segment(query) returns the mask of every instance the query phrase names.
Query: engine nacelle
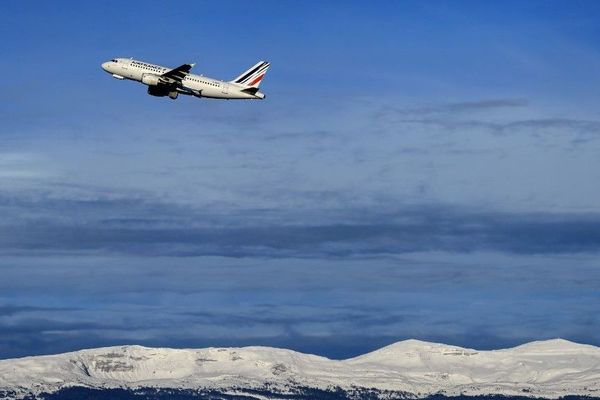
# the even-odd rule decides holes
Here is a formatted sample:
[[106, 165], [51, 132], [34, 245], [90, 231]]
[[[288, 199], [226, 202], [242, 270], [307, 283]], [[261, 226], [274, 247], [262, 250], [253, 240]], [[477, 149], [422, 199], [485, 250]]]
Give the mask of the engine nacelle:
[[159, 84], [160, 78], [158, 75], [150, 74], [143, 74], [141, 82], [149, 86], [156, 86]]
[[162, 97], [169, 95], [169, 91], [159, 87], [155, 86], [149, 86], [148, 89], [148, 94], [153, 96]]

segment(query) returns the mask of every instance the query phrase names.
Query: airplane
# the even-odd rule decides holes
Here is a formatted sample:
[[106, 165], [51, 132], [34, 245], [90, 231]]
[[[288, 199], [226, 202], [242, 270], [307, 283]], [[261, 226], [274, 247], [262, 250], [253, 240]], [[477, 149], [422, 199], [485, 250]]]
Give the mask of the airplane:
[[200, 75], [191, 74], [190, 71], [195, 64], [184, 64], [176, 68], [169, 68], [132, 59], [122, 58], [116, 58], [101, 64], [102, 69], [117, 79], [122, 80], [126, 79], [140, 82], [148, 86], [148, 95], [163, 97], [167, 96], [174, 100], [181, 94], [202, 98], [223, 99], [265, 99], [265, 94], [259, 91], [259, 86], [270, 65], [267, 61], [260, 61], [231, 81], [223, 81], [210, 78]]

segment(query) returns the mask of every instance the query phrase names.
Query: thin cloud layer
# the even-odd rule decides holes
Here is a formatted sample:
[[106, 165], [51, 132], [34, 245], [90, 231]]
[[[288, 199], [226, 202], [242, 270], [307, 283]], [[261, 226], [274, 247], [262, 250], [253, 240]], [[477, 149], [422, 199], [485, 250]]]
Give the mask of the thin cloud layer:
[[4, 357], [70, 350], [100, 345], [134, 343], [158, 346], [218, 346], [262, 344], [278, 345], [335, 357], [349, 357], [394, 341], [414, 337], [479, 348], [496, 348], [538, 338], [564, 337], [598, 345], [596, 336], [600, 298], [597, 289], [600, 282], [595, 255], [511, 255], [488, 253], [455, 254], [426, 252], [394, 257], [363, 259], [341, 258], [272, 258], [104, 256], [1, 257], [5, 279], [0, 284], [0, 303], [4, 312], [0, 316], [0, 354]]
[[[495, 251], [532, 254], [552, 254], [586, 252], [600, 251], [600, 216], [592, 213], [569, 214], [547, 213], [514, 213], [487, 211], [474, 211], [442, 205], [409, 206], [377, 212], [361, 209], [303, 211], [299, 213], [282, 210], [242, 210], [213, 212], [189, 207], [129, 199], [82, 201], [9, 198], [3, 197], [1, 207], [12, 217], [2, 222], [3, 228], [0, 238], [0, 247], [6, 252], [103, 252], [110, 254], [189, 256], [213, 255], [239, 257], [326, 257], [367, 256], [428, 251], [466, 252], [479, 251]], [[19, 210], [27, 210], [29, 217], [23, 215]]]
[[524, 107], [530, 103], [525, 99], [488, 99], [484, 100], [460, 102], [409, 108], [405, 108], [383, 107], [375, 116], [386, 118], [391, 115], [403, 115], [407, 116], [424, 115], [434, 115], [438, 114], [454, 115], [458, 113], [468, 113], [480, 111], [492, 111], [505, 108]]
[[120, 194], [95, 198], [58, 198], [30, 193], [1, 196], [0, 207], [8, 217], [3, 223], [0, 237], [2, 280], [0, 284], [0, 358], [127, 343], [181, 347], [253, 345], [276, 345], [338, 358], [350, 357], [402, 339], [415, 337], [471, 347], [497, 348], [543, 338], [562, 337], [597, 344], [598, 313], [600, 276], [596, 264], [600, 240], [600, 221], [595, 213], [524, 213], [472, 210], [444, 205], [391, 207], [374, 212], [368, 209], [302, 210], [203, 209]]

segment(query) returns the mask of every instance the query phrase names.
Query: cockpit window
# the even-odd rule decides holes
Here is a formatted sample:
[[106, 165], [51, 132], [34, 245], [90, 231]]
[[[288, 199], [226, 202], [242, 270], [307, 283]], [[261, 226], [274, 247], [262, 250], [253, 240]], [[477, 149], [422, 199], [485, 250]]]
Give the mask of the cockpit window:
[[117, 59], [112, 59], [111, 61], [116, 63], [119, 61]]

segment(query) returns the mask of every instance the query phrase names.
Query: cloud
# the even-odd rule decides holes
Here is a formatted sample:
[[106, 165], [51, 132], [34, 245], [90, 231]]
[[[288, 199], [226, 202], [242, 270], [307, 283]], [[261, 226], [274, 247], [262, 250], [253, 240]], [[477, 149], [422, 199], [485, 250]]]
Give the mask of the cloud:
[[42, 159], [44, 159], [37, 154], [20, 152], [0, 152], [0, 179], [4, 180], [8, 180], [12, 179], [17, 180], [27, 180], [52, 176], [51, 172], [45, 169], [44, 171]]
[[76, 308], [68, 307], [52, 307], [34, 306], [14, 305], [6, 304], [4, 305], [0, 304], [0, 317], [12, 317], [18, 315], [34, 313], [38, 313], [70, 311], [76, 310]]
[[473, 210], [443, 205], [389, 207], [378, 212], [352, 208], [334, 211], [322, 210], [303, 210], [297, 213], [287, 210], [210, 210], [130, 198], [114, 198], [90, 200], [38, 199], [8, 198], [0, 197], [0, 206], [9, 217], [2, 222], [3, 228], [0, 234], [0, 247], [6, 252], [76, 252], [83, 251], [139, 255], [259, 257], [355, 257], [428, 251], [466, 252], [479, 251], [496, 251], [533, 254], [555, 254], [600, 251], [600, 215], [593, 213], [551, 213], [499, 212], [492, 210]]
[[436, 105], [415, 107], [410, 108], [384, 107], [376, 113], [378, 117], [384, 117], [393, 115], [398, 116], [447, 114], [468, 113], [482, 111], [492, 111], [497, 109], [523, 107], [527, 106], [530, 103], [525, 99], [514, 98], [512, 99], [488, 99], [473, 101], [450, 103]]
[[[399, 340], [415, 338], [484, 349], [512, 346], [526, 341], [560, 336], [598, 344], [591, 333], [599, 329], [598, 322], [587, 317], [598, 311], [598, 294], [588, 298], [568, 280], [561, 282], [564, 298], [532, 286], [525, 292], [515, 291], [512, 283], [523, 286], [519, 281], [524, 275], [532, 278], [536, 273], [517, 269], [512, 280], [490, 282], [490, 277], [486, 277], [481, 294], [473, 286], [455, 283], [438, 285], [432, 290], [425, 287], [417, 270], [407, 276], [410, 281], [402, 294], [390, 287], [381, 287], [370, 281], [370, 290], [359, 289], [346, 282], [329, 281], [327, 289], [315, 291], [312, 284], [285, 287], [285, 294], [274, 282], [256, 291], [244, 287], [222, 288], [209, 295], [201, 289], [194, 295], [165, 297], [166, 291], [155, 288], [144, 297], [126, 300], [121, 288], [113, 288], [113, 294], [88, 292], [86, 301], [96, 303], [100, 297], [124, 306], [111, 308], [83, 305], [82, 309], [31, 316], [28, 312], [7, 320], [0, 317], [0, 357], [58, 352], [105, 345], [138, 344], [153, 346], [188, 347], [258, 345], [278, 346], [340, 358], [354, 356]], [[538, 275], [537, 285], [548, 283], [556, 276], [556, 264], [544, 262], [545, 275]], [[385, 273], [385, 268], [375, 263], [370, 271], [365, 271], [362, 284], [372, 275]], [[290, 281], [302, 279], [303, 274], [287, 273], [280, 267], [278, 274], [287, 274]], [[357, 273], [357, 267], [343, 267], [336, 274]], [[109, 282], [111, 278], [96, 275], [97, 286]], [[268, 281], [269, 277], [255, 270], [256, 280]], [[63, 301], [77, 301], [69, 293], [61, 296]], [[533, 293], [539, 303], [534, 306], [528, 298]], [[229, 273], [221, 276], [221, 280], [231, 280], [233, 275]], [[260, 297], [275, 300], [270, 303], [260, 303]], [[326, 292], [335, 293], [331, 299], [323, 298]], [[401, 283], [389, 274], [385, 279]], [[149, 271], [138, 271], [141, 279]], [[433, 269], [428, 269], [427, 275], [436, 275]], [[163, 299], [162, 304], [152, 304], [157, 299]]]
[[434, 129], [441, 129], [444, 134], [467, 132], [488, 133], [494, 135], [527, 134], [543, 139], [549, 135], [565, 135], [574, 137], [572, 144], [586, 143], [599, 137], [600, 131], [600, 120], [558, 117], [520, 118], [514, 115], [495, 114], [507, 108], [526, 108], [530, 103], [524, 99], [492, 99], [469, 102], [462, 102], [410, 108], [404, 108], [384, 106], [374, 113], [374, 121], [389, 127], [401, 127], [422, 125]]
[[[594, 198], [593, 193], [565, 190], [552, 197], [553, 190], [573, 181], [581, 188], [591, 188], [585, 155], [594, 156], [593, 146], [576, 154], [587, 172], [578, 174], [579, 162], [568, 168], [565, 152], [549, 153], [536, 147], [541, 138], [554, 146], [595, 135], [594, 119], [542, 118], [528, 111], [526, 100], [495, 99], [434, 106], [391, 109], [372, 124], [364, 109], [344, 126], [335, 118], [319, 128], [283, 124], [284, 130], [269, 124], [270, 118], [211, 121], [212, 127], [177, 131], [166, 140], [161, 127], [151, 127], [133, 153], [125, 154], [113, 148], [132, 148], [124, 141], [94, 147], [99, 153], [89, 153], [87, 138], [78, 151], [68, 147], [45, 160], [64, 160], [80, 154], [62, 167], [70, 176], [9, 183], [0, 191], [0, 272], [0, 357], [46, 353], [122, 343], [183, 347], [246, 345], [275, 345], [336, 357], [352, 356], [402, 339], [415, 338], [481, 348], [495, 348], [558, 335], [594, 344], [599, 309], [597, 255], [600, 248], [600, 215], [596, 212], [562, 212]], [[567, 177], [543, 191], [541, 184], [556, 177], [556, 159]], [[508, 196], [522, 195], [527, 206], [509, 211]], [[549, 212], [536, 212], [544, 202], [530, 200], [535, 194], [550, 201]], [[496, 193], [496, 201], [480, 201], [479, 194]], [[239, 135], [223, 135], [224, 130], [243, 130]], [[537, 158], [547, 161], [542, 165], [523, 161]]]
[[[75, 350], [80, 348], [124, 344], [181, 347], [256, 345], [280, 346], [335, 357], [349, 357], [402, 339], [415, 338], [481, 348], [494, 348], [522, 343], [527, 340], [561, 336], [594, 343], [599, 321], [589, 316], [600, 313], [597, 287], [600, 283], [596, 254], [463, 251], [429, 251], [400, 253], [348, 253], [342, 256], [320, 250], [309, 252], [322, 238], [306, 248], [311, 257], [299, 258], [297, 250], [287, 257], [283, 251], [249, 252], [243, 257], [213, 257], [200, 254], [186, 257], [172, 257], [170, 251], [156, 253], [158, 249], [117, 252], [104, 244], [106, 248], [84, 251], [75, 245], [62, 251], [26, 251], [11, 256], [4, 250], [1, 257], [0, 306], [0, 358]], [[408, 211], [400, 218], [398, 214], [379, 215], [391, 225], [401, 222], [418, 225]], [[110, 228], [140, 224], [153, 232], [152, 218], [150, 222], [136, 218], [116, 221]], [[264, 211], [274, 226], [290, 217], [271, 211]], [[214, 218], [210, 224], [233, 223], [245, 214], [240, 213], [229, 219]], [[345, 219], [360, 221], [370, 216], [364, 211]], [[161, 208], [160, 226], [169, 223]], [[442, 219], [443, 215], [427, 214], [433, 220]], [[355, 233], [348, 234], [343, 240], [353, 240]], [[331, 216], [324, 212], [322, 220], [326, 222]], [[299, 247], [291, 239], [288, 248]]]

